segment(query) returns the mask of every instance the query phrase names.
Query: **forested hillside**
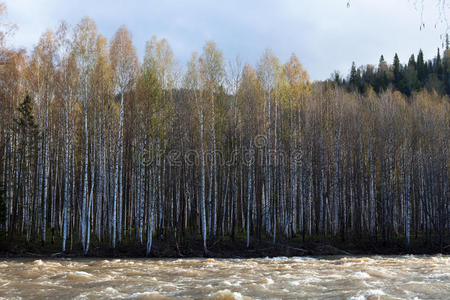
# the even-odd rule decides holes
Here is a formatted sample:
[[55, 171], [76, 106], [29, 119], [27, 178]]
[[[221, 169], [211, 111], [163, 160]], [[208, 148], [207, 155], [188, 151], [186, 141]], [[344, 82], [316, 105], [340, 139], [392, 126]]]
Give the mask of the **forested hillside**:
[[[449, 171], [450, 105], [445, 83], [420, 92], [438, 73], [430, 73], [427, 80], [407, 91], [395, 84], [385, 83], [374, 92], [360, 86], [350, 77], [349, 88], [317, 82], [312, 83], [295, 54], [283, 63], [267, 49], [254, 67], [236, 60], [227, 61], [214, 42], [207, 42], [199, 54], [193, 54], [183, 73], [176, 65], [168, 41], [154, 37], [146, 43], [145, 57], [139, 62], [130, 32], [121, 26], [110, 42], [99, 33], [93, 20], [86, 18], [72, 28], [63, 23], [54, 31], [46, 31], [31, 52], [8, 48], [2, 40], [0, 51], [0, 134], [1, 238], [40, 242], [44, 245], [57, 240], [63, 252], [69, 251], [72, 244], [87, 253], [92, 245], [114, 248], [123, 243], [145, 245], [149, 255], [153, 238], [173, 238], [174, 244], [193, 236], [202, 237], [204, 252], [219, 237], [245, 235], [247, 247], [257, 240], [269, 240], [276, 243], [299, 237], [305, 240], [320, 236], [332, 239], [358, 239], [363, 237], [388, 242], [393, 239], [402, 239], [407, 246], [415, 239], [428, 243], [444, 245], [450, 234]], [[393, 69], [382, 61], [377, 71]], [[410, 67], [401, 67], [404, 79]], [[397, 80], [394, 64], [392, 82]]]
[[445, 49], [442, 58], [439, 47], [435, 57], [429, 60], [425, 60], [423, 50], [418, 50], [417, 59], [413, 53], [409, 58], [407, 64], [401, 64], [399, 56], [395, 54], [391, 65], [386, 61], [383, 55], [381, 55], [378, 65], [376, 66], [370, 64], [357, 68], [354, 62], [351, 67], [348, 75], [345, 79], [337, 72], [333, 72], [331, 80], [340, 86], [344, 87], [349, 91], [356, 91], [363, 93], [370, 89], [378, 93], [384, 92], [388, 89], [394, 89], [408, 96], [414, 93], [425, 89], [430, 92], [436, 92], [442, 95], [450, 95], [450, 43], [448, 35], [446, 37]]

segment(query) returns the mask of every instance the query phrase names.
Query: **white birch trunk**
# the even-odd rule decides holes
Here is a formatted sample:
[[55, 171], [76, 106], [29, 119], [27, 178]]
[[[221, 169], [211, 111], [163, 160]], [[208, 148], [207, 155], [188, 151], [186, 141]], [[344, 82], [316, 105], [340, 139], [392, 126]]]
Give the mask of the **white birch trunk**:
[[[249, 162], [248, 169], [248, 178], [247, 205], [247, 233], [247, 240], [246, 245], [248, 249], [250, 245], [250, 229], [251, 211], [252, 181], [252, 168], [253, 164], [251, 162], [251, 157]], [[253, 150], [252, 140], [250, 137], [249, 142], [249, 150], [251, 154]]]
[[201, 204], [200, 202], [201, 208], [201, 219], [203, 246], [204, 254], [207, 255], [206, 226], [206, 220], [205, 197], [205, 162], [204, 139], [204, 118], [203, 111], [201, 108], [200, 115], [200, 144], [201, 150], [200, 154], [201, 164]]

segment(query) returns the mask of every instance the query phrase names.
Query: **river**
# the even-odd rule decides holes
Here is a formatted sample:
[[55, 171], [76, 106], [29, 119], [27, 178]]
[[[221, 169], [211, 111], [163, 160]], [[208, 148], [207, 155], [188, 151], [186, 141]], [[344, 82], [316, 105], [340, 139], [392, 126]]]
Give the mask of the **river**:
[[0, 259], [0, 299], [205, 299], [408, 299], [450, 299], [450, 256], [387, 256], [308, 258], [218, 259], [59, 259], [46, 260], [20, 259]]

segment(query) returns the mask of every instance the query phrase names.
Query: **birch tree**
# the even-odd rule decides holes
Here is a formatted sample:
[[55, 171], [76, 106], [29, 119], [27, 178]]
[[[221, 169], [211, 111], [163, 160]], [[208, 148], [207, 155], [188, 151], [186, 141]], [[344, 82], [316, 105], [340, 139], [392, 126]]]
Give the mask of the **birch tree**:
[[138, 62], [135, 49], [133, 45], [130, 32], [122, 25], [116, 33], [111, 43], [110, 57], [114, 75], [116, 90], [120, 97], [119, 121], [117, 138], [114, 178], [113, 216], [111, 221], [113, 225], [111, 244], [113, 248], [116, 246], [116, 234], [117, 232], [119, 244], [122, 238], [122, 232], [123, 184], [122, 180], [123, 176], [123, 140], [124, 104], [125, 94], [132, 90], [138, 70]]

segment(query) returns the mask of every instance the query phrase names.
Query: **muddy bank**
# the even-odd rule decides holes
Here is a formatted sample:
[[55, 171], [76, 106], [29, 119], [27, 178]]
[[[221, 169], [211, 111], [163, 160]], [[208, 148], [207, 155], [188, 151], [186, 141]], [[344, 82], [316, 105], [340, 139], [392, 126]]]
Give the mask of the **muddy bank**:
[[[368, 241], [338, 242], [329, 241], [281, 242], [274, 244], [270, 241], [253, 241], [247, 249], [245, 240], [234, 240], [218, 238], [214, 241], [210, 241], [208, 245], [208, 253], [204, 253], [201, 239], [193, 239], [179, 243], [177, 248], [173, 240], [155, 240], [149, 257], [160, 258], [187, 258], [200, 257], [223, 258], [254, 258], [283, 256], [287, 257], [298, 256], [317, 256], [340, 255], [348, 256], [357, 255], [381, 255], [430, 254], [450, 254], [450, 247], [448, 243], [442, 246], [427, 244], [422, 241], [417, 241], [406, 248], [402, 241], [393, 241], [388, 244], [380, 242]], [[81, 249], [81, 245], [73, 243], [65, 253], [61, 252], [59, 243], [49, 243], [43, 246], [37, 242], [24, 243], [23, 241], [7, 240], [0, 240], [0, 257], [5, 258], [34, 257], [46, 258], [57, 257], [77, 257], [134, 258], [145, 257], [145, 246], [133, 243], [124, 243], [113, 249], [106, 245], [93, 243], [85, 256]]]

